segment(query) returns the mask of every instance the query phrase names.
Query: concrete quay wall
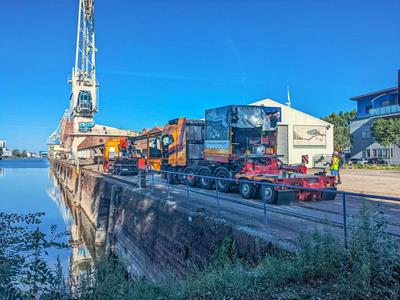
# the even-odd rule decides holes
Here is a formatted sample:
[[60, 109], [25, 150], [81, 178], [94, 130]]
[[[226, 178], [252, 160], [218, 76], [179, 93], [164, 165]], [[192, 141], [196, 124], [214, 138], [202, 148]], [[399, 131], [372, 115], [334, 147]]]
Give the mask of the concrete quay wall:
[[255, 261], [276, 247], [271, 242], [258, 235], [250, 229], [237, 226], [219, 218], [211, 217], [202, 212], [181, 207], [172, 199], [167, 199], [166, 194], [151, 188], [141, 188], [135, 184], [128, 184], [82, 167], [78, 169], [76, 166], [62, 161], [52, 161], [52, 167], [62, 189], [66, 190], [74, 204], [81, 209], [95, 229], [94, 240], [96, 248], [102, 248], [105, 252], [114, 254], [122, 260], [130, 272], [137, 276], [142, 276], [154, 281], [161, 280], [169, 275], [180, 277], [198, 268], [202, 268], [214, 252], [217, 246], [227, 237], [233, 237], [240, 256]]

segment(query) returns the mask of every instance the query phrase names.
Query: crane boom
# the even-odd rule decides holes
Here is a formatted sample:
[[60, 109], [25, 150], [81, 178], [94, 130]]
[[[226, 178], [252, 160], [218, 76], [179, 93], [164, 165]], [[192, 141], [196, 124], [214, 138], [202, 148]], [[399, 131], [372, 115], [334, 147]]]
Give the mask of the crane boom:
[[96, 80], [96, 72], [95, 55], [96, 51], [95, 44], [94, 7], [94, 0], [79, 0], [78, 26], [77, 31], [76, 54], [75, 61], [75, 65], [72, 71], [72, 77], [70, 81], [72, 88], [70, 100], [70, 109], [72, 116], [89, 118], [93, 118], [94, 114], [98, 111], [97, 100], [97, 92], [98, 84]]

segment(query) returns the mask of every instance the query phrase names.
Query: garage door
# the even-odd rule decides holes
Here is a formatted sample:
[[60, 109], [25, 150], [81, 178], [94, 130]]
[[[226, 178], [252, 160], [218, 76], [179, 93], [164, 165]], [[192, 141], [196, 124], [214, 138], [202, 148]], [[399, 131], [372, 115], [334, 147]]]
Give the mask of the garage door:
[[278, 140], [277, 153], [282, 157], [278, 157], [285, 163], [288, 163], [288, 126], [286, 125], [279, 125], [278, 128]]

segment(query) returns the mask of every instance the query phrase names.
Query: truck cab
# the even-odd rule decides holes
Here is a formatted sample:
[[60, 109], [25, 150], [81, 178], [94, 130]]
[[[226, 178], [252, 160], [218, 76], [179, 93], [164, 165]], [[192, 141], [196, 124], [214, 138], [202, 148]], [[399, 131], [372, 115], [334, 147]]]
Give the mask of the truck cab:
[[188, 165], [188, 163], [194, 160], [202, 160], [204, 157], [203, 150], [204, 152], [204, 121], [195, 119], [178, 118], [169, 121], [164, 128], [161, 138], [162, 156], [162, 165], [173, 167], [184, 167]]

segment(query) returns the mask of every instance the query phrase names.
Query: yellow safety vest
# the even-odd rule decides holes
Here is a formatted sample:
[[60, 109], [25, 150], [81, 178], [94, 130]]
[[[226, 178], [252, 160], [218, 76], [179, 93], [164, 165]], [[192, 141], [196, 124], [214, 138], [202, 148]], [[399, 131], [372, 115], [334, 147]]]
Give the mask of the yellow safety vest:
[[339, 163], [340, 161], [338, 157], [334, 156], [332, 159], [331, 166], [331, 170], [339, 170]]

